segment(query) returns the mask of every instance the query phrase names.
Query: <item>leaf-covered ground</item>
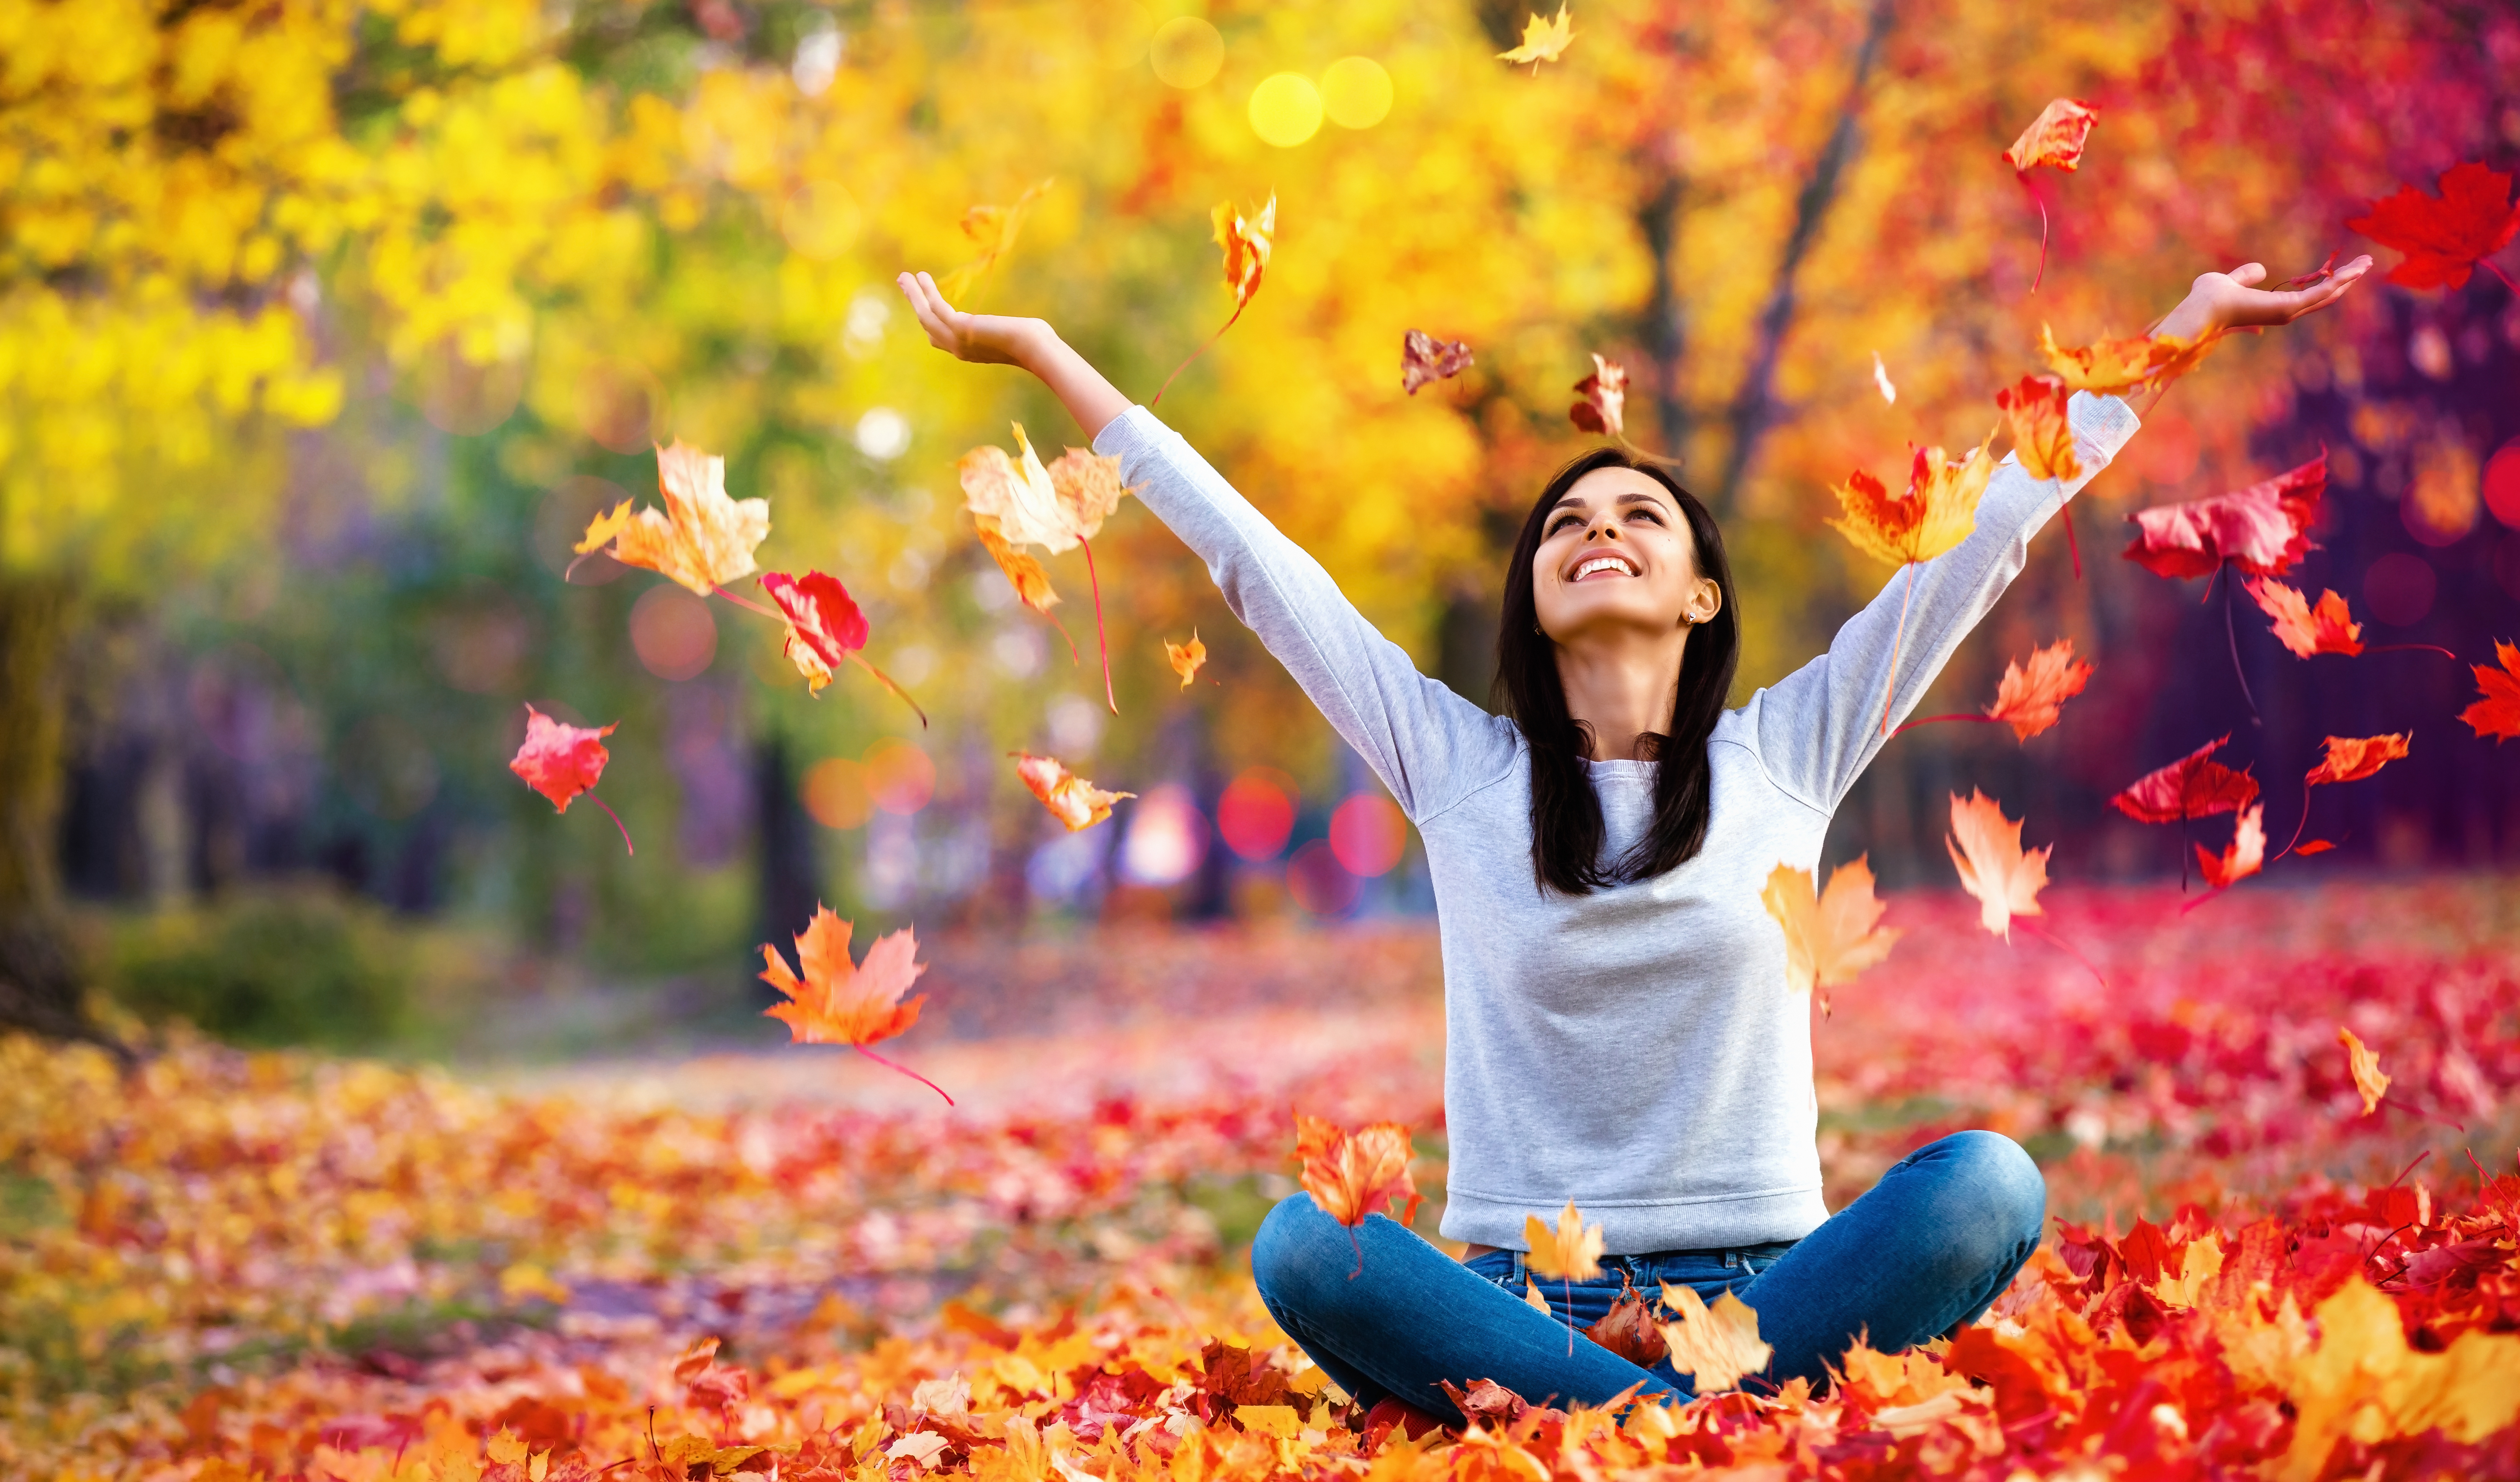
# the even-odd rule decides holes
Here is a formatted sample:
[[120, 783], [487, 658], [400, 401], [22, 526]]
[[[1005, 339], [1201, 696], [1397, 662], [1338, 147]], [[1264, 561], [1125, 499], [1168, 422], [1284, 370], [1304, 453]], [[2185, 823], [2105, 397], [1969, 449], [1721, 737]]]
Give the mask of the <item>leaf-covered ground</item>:
[[[1372, 1436], [1260, 1311], [1238, 1249], [1290, 1179], [1291, 1110], [1417, 1127], [1429, 1234], [1441, 1207], [1440, 1018], [1428, 933], [1128, 935], [1024, 948], [939, 942], [934, 1019], [897, 1047], [963, 1105], [846, 1056], [806, 1050], [474, 1077], [176, 1043], [127, 1079], [85, 1053], [0, 1044], [0, 1470], [26, 1476], [559, 1478], [752, 1474], [908, 1482], [930, 1471], [1037, 1482], [1292, 1474], [1581, 1482], [1706, 1468], [1766, 1477], [2473, 1476], [2520, 1474], [2520, 901], [2483, 882], [2230, 894], [2182, 919], [2171, 892], [2052, 893], [2048, 925], [2107, 977], [2039, 940], [1994, 941], [1962, 898], [1893, 896], [1888, 921], [1908, 935], [1815, 1026], [1831, 1202], [1851, 1197], [1903, 1150], [1961, 1125], [2005, 1130], [2040, 1156], [2051, 1184], [2051, 1237], [1981, 1325], [1939, 1354], [1856, 1358], [1831, 1391], [1735, 1394], [1622, 1416], [1502, 1406], [1461, 1438]], [[2365, 1116], [2337, 1030], [2372, 1046], [2393, 1085]]]

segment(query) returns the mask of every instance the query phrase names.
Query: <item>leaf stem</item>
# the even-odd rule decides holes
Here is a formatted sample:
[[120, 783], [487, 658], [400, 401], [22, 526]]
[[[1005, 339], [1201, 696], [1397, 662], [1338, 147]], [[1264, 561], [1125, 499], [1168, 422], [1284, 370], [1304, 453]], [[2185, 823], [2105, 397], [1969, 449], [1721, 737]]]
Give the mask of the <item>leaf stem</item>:
[[2496, 275], [2514, 294], [2520, 294], [2520, 283], [2515, 283], [2513, 279], [2501, 268], [2488, 257], [2479, 257], [2478, 262]]
[[1114, 717], [1119, 714], [1113, 695], [1108, 656], [1108, 648], [1099, 591], [1099, 582], [1090, 541], [1080, 536], [1079, 543], [1085, 554], [1097, 624], [1098, 643], [1106, 692], [1106, 704]]
[[1918, 726], [1935, 723], [1960, 721], [1999, 724], [2004, 723], [2004, 718], [1973, 712], [1960, 712], [1917, 718], [1902, 724], [1887, 734], [1893, 738]]
[[1352, 1249], [1356, 1257], [1356, 1263], [1348, 1280], [1353, 1280], [1362, 1274], [1363, 1261], [1361, 1245], [1357, 1231], [1358, 1227], [1350, 1226], [1350, 1233]]
[[1881, 733], [1885, 741], [1892, 734], [1890, 725], [1899, 656], [1904, 636], [1904, 622], [1912, 595], [1913, 575], [1916, 563], [1912, 561], [1907, 564], [1907, 579], [1898, 625], [1894, 630], [1894, 644], [1885, 695]]
[[2231, 578], [2229, 562], [2227, 561], [2220, 569], [2225, 597], [2227, 639], [2235, 673], [2244, 697], [2251, 709], [2253, 726], [2262, 727], [2262, 721], [2237, 651], [2235, 621], [2233, 617], [2236, 582]]
[[627, 832], [625, 826], [614, 811], [599, 796], [590, 790], [582, 794], [593, 801], [612, 819], [624, 841], [626, 855], [635, 856], [635, 849]]
[[2063, 487], [2063, 481], [2060, 477], [2057, 481], [2059, 492], [2059, 513], [2067, 534], [2074, 574], [2079, 583], [2083, 578], [2083, 570], [2079, 553], [2079, 543], [2068, 498]]
[[720, 597], [739, 606], [778, 621], [785, 625], [789, 621], [785, 613], [775, 608], [743, 597], [728, 590], [721, 585], [713, 585], [712, 590]]
[[2104, 991], [2108, 986], [2104, 973], [2080, 951], [2055, 934], [2028, 918], [2019, 918], [2025, 929], [2065, 953], [2091, 972]]
[[873, 1060], [934, 1090], [950, 1106], [955, 1104], [953, 1098], [940, 1087], [922, 1075], [878, 1054], [863, 1044], [852, 1046], [859, 1054]]
[[929, 721], [923, 710], [905, 689], [878, 668], [866, 659], [859, 651], [851, 651], [849, 654], [850, 659], [866, 670], [913, 710], [921, 722], [922, 729], [928, 728]]
[[2418, 651], [2434, 652], [2456, 661], [2460, 658], [2454, 651], [2439, 646], [2426, 644], [2397, 644], [2367, 648], [2362, 651], [2370, 653]]
[[[2305, 831], [2311, 792], [2311, 785], [2306, 775], [2304, 786], [2304, 801], [2301, 815], [2294, 834], [2283, 849], [2275, 857], [2276, 862], [2289, 855]], [[2275, 861], [2268, 861], [2269, 865]]]
[[1210, 347], [1237, 322], [1248, 301], [1247, 297], [1238, 303], [1234, 313], [1225, 324], [1169, 374], [1155, 395], [1148, 404], [1150, 409], [1157, 404], [1174, 380]]
[[2035, 295], [2044, 280], [2044, 268], [2048, 247], [2049, 229], [2048, 215], [2044, 201], [2035, 187], [2030, 185], [2027, 174], [2023, 173], [2020, 177], [2039, 208], [2042, 222], [2042, 234], [2039, 262], [2030, 292]]

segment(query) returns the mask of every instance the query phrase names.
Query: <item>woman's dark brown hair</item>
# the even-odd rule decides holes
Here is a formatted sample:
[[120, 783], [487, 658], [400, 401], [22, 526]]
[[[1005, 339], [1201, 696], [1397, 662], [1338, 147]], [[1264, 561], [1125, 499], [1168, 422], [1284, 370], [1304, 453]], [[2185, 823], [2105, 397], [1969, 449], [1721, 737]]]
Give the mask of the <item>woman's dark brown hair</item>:
[[[1695, 856], [1704, 844], [1711, 808], [1711, 780], [1707, 744], [1732, 687], [1739, 656], [1738, 608], [1719, 529], [1707, 508], [1657, 465], [1606, 446], [1577, 457], [1554, 475], [1535, 502], [1516, 542], [1506, 581], [1498, 650], [1498, 686], [1529, 747], [1533, 866], [1541, 886], [1571, 895], [1658, 876]], [[1657, 765], [1652, 822], [1638, 843], [1617, 860], [1603, 861], [1604, 820], [1585, 764], [1593, 749], [1589, 727], [1571, 717], [1558, 672], [1554, 643], [1539, 630], [1532, 566], [1553, 508], [1580, 478], [1599, 469], [1630, 469], [1657, 482], [1673, 496], [1693, 540], [1697, 572], [1718, 584], [1722, 606], [1688, 638], [1669, 729], [1648, 742]]]

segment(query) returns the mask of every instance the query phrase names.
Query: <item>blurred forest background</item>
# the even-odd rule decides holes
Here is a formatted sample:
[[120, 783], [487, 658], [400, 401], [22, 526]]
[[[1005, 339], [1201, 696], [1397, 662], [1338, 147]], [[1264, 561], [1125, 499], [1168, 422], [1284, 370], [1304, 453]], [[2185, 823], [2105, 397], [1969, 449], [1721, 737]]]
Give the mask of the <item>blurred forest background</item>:
[[[2343, 222], [2460, 159], [2520, 162], [2520, 15], [2495, 4], [1588, 0], [1562, 64], [1508, 67], [1522, 4], [942, 4], [588, 0], [0, 0], [0, 1010], [53, 1028], [85, 982], [245, 1037], [372, 1040], [428, 1015], [582, 978], [676, 983], [653, 1012], [746, 1011], [756, 943], [796, 931], [819, 898], [863, 923], [996, 935], [1088, 921], [1328, 921], [1432, 908], [1406, 826], [1165, 529], [1131, 501], [1098, 544], [1120, 714], [1102, 709], [1080, 556], [1051, 563], [1085, 661], [1011, 594], [961, 512], [953, 461], [1018, 419], [1048, 450], [1082, 437], [1035, 386], [929, 350], [889, 286], [900, 268], [975, 264], [973, 306], [1043, 316], [1142, 398], [1227, 316], [1208, 209], [1278, 198], [1277, 254], [1249, 312], [1170, 389], [1161, 411], [1447, 684], [1484, 702], [1503, 553], [1547, 472], [1587, 444], [1565, 410], [1594, 350], [1632, 368], [1631, 435], [1674, 452], [1726, 524], [1748, 622], [1741, 696], [1803, 663], [1888, 575], [1822, 525], [1849, 468], [1895, 475], [1911, 442], [1968, 446], [2050, 323], [2064, 343], [2141, 330], [2202, 271], [2260, 258], [2281, 277], [2367, 247]], [[1830, 861], [1867, 851], [1887, 885], [1946, 884], [1945, 794], [1984, 786], [2071, 881], [2176, 876], [2181, 843], [2102, 807], [2133, 777], [2229, 731], [2282, 835], [2321, 736], [2412, 730], [2413, 761], [2318, 804], [2338, 851], [2272, 876], [2520, 865], [2520, 765], [2452, 721], [2474, 689], [2465, 666], [2420, 651], [2298, 661], [2255, 613], [2118, 560], [2128, 510], [2223, 492], [2328, 451], [2333, 478], [2303, 585], [2346, 593], [2374, 642], [2440, 644], [2474, 661], [2520, 633], [2520, 302], [2487, 272], [2452, 291], [2369, 284], [2334, 314], [2217, 350], [2076, 506], [2082, 574], [2056, 530], [1926, 708], [1983, 706], [2005, 661], [2063, 634], [2099, 667], [2057, 730], [2020, 744], [2002, 726], [1933, 726], [1894, 741], [1839, 817]], [[929, 729], [856, 673], [811, 698], [766, 624], [599, 558], [562, 579], [589, 516], [656, 485], [652, 444], [679, 436], [727, 457], [730, 492], [772, 501], [764, 567], [839, 575], [873, 621], [871, 654], [927, 707]], [[507, 772], [529, 702], [565, 721], [618, 725], [603, 786], [640, 852], [588, 806], [561, 818]], [[1102, 829], [1068, 835], [1015, 783], [1016, 746], [1141, 796]], [[2080, 172], [2018, 180], [1999, 152], [2054, 96], [2101, 111]], [[1404, 396], [1398, 344], [1412, 327], [1474, 347], [1466, 376]], [[1183, 689], [1160, 649], [1196, 628], [1214, 656]]]

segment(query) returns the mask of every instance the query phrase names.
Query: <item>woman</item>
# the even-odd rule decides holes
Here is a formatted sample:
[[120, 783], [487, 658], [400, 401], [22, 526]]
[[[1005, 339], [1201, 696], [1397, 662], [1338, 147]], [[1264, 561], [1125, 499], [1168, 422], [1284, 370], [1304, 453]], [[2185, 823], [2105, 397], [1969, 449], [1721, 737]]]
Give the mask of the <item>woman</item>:
[[[1356, 1401], [1455, 1415], [1439, 1384], [1489, 1377], [1531, 1400], [1599, 1404], [1628, 1391], [1690, 1393], [1667, 1360], [1646, 1370], [1567, 1331], [1601, 1317], [1627, 1281], [1738, 1290], [1776, 1353], [1766, 1380], [1823, 1377], [1857, 1336], [1893, 1352], [1970, 1323], [2005, 1285], [2041, 1238], [2045, 1191], [2038, 1168], [2013, 1142], [1991, 1132], [1961, 1132], [1917, 1150], [1833, 1217], [1822, 1205], [1807, 1001], [1785, 988], [1784, 944], [1759, 894], [1778, 862], [1815, 871], [1830, 815], [1882, 742], [1883, 695], [1905, 716], [2024, 562], [2029, 541], [2061, 501], [2008, 457], [1983, 495], [1973, 535], [1848, 620], [1826, 653], [1732, 711], [1723, 707], [1738, 660], [1738, 610], [1718, 529], [1706, 509], [1657, 466], [1604, 447], [1567, 465], [1534, 503], [1508, 569], [1499, 658], [1511, 718], [1492, 717], [1418, 672], [1346, 602], [1326, 573], [1145, 408], [1135, 407], [1041, 321], [956, 312], [922, 273], [899, 281], [932, 342], [968, 361], [1015, 364], [1043, 380], [1156, 514], [1206, 561], [1227, 600], [1384, 782], [1423, 837], [1437, 897], [1447, 994], [1446, 1103], [1451, 1159], [1442, 1233], [1469, 1246], [1459, 1264], [1387, 1217], [1367, 1220], [1360, 1280], [1348, 1234], [1300, 1193], [1278, 1205], [1254, 1241], [1255, 1279], [1275, 1319]], [[2331, 303], [2368, 268], [2366, 256], [2307, 291], [2260, 292], [2261, 266], [2204, 275], [2157, 331], [2170, 336], [2284, 323]], [[1522, 1228], [1571, 1199], [1602, 1227], [1608, 1258], [1597, 1282], [1543, 1287], [1554, 1317], [1526, 1306]], [[2128, 400], [2076, 394], [2070, 416], [2086, 483], [2134, 432], [2158, 390]]]

